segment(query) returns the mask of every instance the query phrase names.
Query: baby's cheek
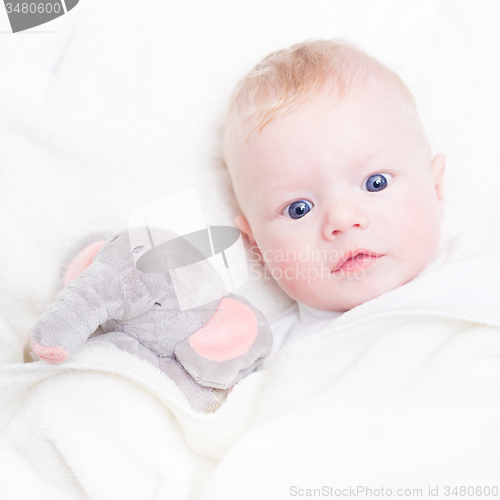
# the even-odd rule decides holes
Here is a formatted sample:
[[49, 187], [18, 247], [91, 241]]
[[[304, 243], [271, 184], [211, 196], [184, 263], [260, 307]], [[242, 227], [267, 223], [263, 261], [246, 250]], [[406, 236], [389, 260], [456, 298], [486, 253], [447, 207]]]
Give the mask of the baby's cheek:
[[439, 216], [432, 202], [420, 199], [407, 199], [405, 206], [406, 209], [394, 214], [395, 221], [393, 226], [395, 230], [393, 234], [396, 251], [402, 259], [409, 261], [409, 263], [417, 268], [426, 265], [434, 255], [439, 242], [440, 228], [440, 223]]
[[277, 263], [271, 271], [273, 277], [279, 284], [286, 293], [299, 302], [304, 302], [305, 298], [310, 298], [310, 290], [314, 288], [314, 284], [326, 276], [330, 274], [330, 270], [325, 266], [317, 262], [313, 262], [307, 261], [303, 262], [294, 260], [289, 262]]

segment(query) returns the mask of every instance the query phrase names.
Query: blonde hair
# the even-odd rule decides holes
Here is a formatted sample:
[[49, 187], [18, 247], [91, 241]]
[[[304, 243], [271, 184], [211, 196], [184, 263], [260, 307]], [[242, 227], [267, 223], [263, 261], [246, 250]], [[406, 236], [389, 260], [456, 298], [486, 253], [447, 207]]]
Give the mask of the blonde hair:
[[339, 100], [366, 86], [367, 82], [373, 78], [392, 82], [416, 113], [415, 103], [412, 95], [404, 83], [395, 72], [383, 65], [359, 48], [343, 39], [332, 40], [309, 40], [286, 49], [277, 51], [267, 56], [238, 83], [233, 93], [225, 125], [224, 142], [224, 154], [227, 164], [229, 144], [234, 138], [234, 134], [248, 138], [256, 132], [260, 134], [265, 126], [277, 118], [314, 98], [328, 81], [332, 91], [336, 91]]

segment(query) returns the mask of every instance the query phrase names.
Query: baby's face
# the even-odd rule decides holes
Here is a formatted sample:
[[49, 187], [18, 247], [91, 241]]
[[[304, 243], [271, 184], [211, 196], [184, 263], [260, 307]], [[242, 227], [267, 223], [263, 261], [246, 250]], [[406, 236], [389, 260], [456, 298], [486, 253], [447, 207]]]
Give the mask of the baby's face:
[[442, 179], [444, 170], [444, 157], [438, 154], [433, 160], [406, 104], [395, 89], [376, 87], [340, 102], [325, 93], [312, 102], [269, 123], [260, 134], [252, 136], [247, 146], [233, 152], [234, 164], [232, 175], [236, 195], [244, 216], [237, 217], [236, 224], [258, 248], [268, 270], [286, 293], [299, 302], [324, 310], [345, 311], [408, 282], [427, 266], [435, 256], [439, 244], [443, 205]]

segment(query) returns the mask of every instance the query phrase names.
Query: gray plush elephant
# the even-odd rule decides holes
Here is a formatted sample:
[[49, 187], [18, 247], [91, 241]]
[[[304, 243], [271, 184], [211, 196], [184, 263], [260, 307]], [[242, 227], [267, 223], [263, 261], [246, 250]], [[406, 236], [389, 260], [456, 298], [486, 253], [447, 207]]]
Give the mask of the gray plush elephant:
[[[73, 355], [84, 342], [109, 342], [154, 364], [176, 383], [184, 393], [194, 409], [201, 411], [210, 411], [218, 407], [230, 388], [239, 380], [256, 369], [261, 360], [271, 352], [272, 336], [267, 322], [262, 313], [237, 294], [225, 294], [223, 280], [198, 249], [191, 242], [164, 229], [147, 227], [148, 238], [144, 239], [145, 228], [135, 228], [112, 234], [106, 241], [92, 236], [77, 246], [69, 256], [63, 279], [64, 287], [31, 330], [31, 348], [39, 359], [53, 363], [61, 363]], [[181, 308], [178, 301], [179, 291], [192, 302], [193, 307]], [[104, 333], [90, 337], [101, 326]], [[136, 244], [142, 238], [145, 244]], [[179, 269], [182, 280], [179, 286]]]

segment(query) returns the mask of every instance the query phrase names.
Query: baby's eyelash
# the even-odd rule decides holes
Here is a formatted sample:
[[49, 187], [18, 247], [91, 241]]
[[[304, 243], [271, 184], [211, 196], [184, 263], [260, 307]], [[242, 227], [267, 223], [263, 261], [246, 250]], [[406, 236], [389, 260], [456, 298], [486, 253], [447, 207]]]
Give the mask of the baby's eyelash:
[[281, 213], [283, 216], [293, 219], [299, 219], [305, 216], [307, 213], [311, 211], [314, 206], [313, 203], [307, 200], [298, 200], [291, 203], [284, 208]]
[[390, 183], [394, 175], [387, 173], [376, 173], [369, 176], [363, 181], [362, 185], [362, 189], [371, 192], [378, 192], [384, 190]]

